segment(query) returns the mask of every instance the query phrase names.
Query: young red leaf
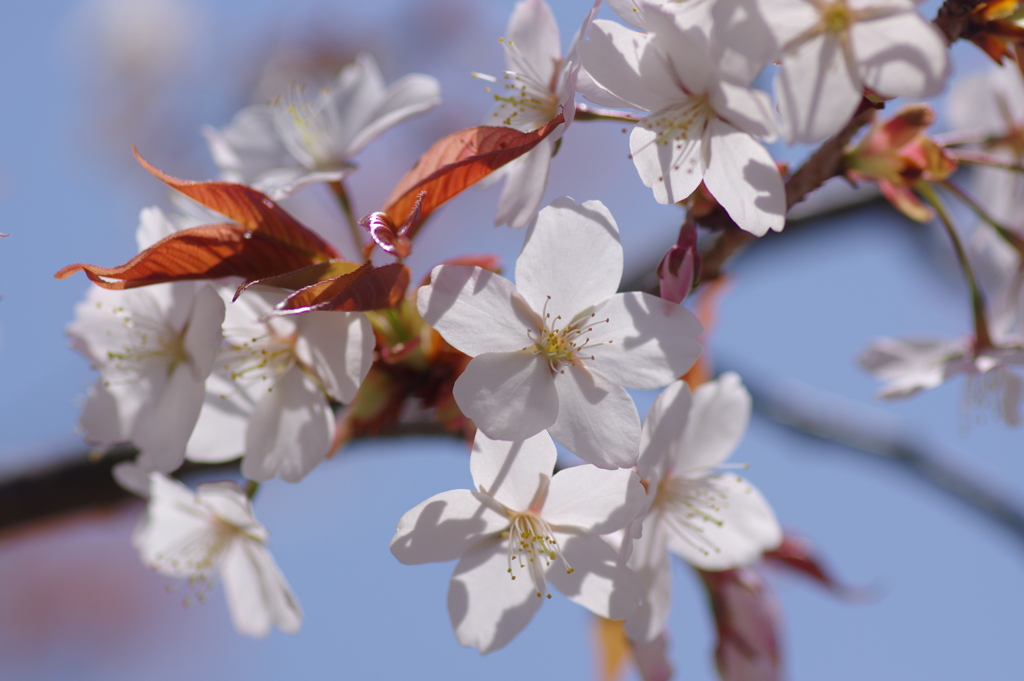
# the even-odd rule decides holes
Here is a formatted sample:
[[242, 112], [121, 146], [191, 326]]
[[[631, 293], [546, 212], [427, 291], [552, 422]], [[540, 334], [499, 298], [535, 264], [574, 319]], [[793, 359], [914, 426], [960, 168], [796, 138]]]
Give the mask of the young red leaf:
[[85, 264], [69, 265], [55, 274], [56, 279], [64, 279], [79, 271], [84, 271], [90, 280], [104, 288], [118, 290], [174, 281], [194, 279], [213, 279], [228, 276], [239, 276], [249, 279], [259, 279], [275, 273], [284, 273], [307, 266], [311, 261], [308, 255], [285, 247], [262, 232], [252, 231], [240, 225], [224, 223], [191, 228], [171, 235], [143, 251], [123, 265], [109, 268]]
[[528, 133], [505, 127], [479, 126], [454, 133], [438, 141], [419, 159], [414, 167], [403, 177], [385, 203], [383, 211], [388, 214], [394, 224], [402, 224], [413, 210], [420, 192], [425, 191], [426, 195], [420, 208], [420, 218], [405, 235], [412, 239], [422, 223], [437, 207], [500, 167], [527, 153], [564, 123], [564, 115], [560, 114], [544, 126]]
[[399, 303], [404, 296], [410, 280], [410, 271], [406, 266], [396, 263], [375, 268], [368, 261], [354, 271], [326, 281], [316, 283], [299, 290], [277, 305], [279, 314], [295, 314], [313, 311], [365, 311], [393, 307]]
[[312, 261], [336, 259], [341, 256], [333, 246], [303, 225], [263, 193], [245, 185], [222, 181], [186, 181], [167, 175], [147, 162], [133, 146], [136, 159], [148, 171], [169, 186], [201, 204], [225, 216], [256, 233], [260, 233], [306, 256]]
[[237, 299], [240, 294], [248, 288], [255, 285], [261, 285], [296, 291], [316, 283], [332, 280], [355, 271], [365, 266], [364, 264], [338, 260], [318, 263], [279, 275], [244, 282], [237, 289], [233, 299]]

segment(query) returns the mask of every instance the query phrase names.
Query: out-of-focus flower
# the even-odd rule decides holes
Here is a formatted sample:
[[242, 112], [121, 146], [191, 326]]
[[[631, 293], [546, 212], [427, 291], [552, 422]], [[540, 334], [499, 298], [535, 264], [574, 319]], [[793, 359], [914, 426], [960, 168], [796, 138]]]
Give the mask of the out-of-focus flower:
[[200, 484], [194, 493], [184, 485], [159, 473], [149, 475], [149, 501], [146, 513], [133, 535], [133, 542], [144, 563], [164, 575], [188, 579], [190, 585], [197, 588], [196, 597], [202, 601], [219, 576], [222, 580], [232, 620], [240, 634], [264, 638], [272, 626], [291, 634], [297, 633], [303, 616], [295, 597], [266, 547], [268, 536], [266, 529], [255, 519], [250, 501], [236, 484], [229, 482]]
[[781, 48], [781, 69], [774, 85], [785, 134], [789, 141], [814, 143], [839, 131], [856, 111], [866, 87], [882, 98], [902, 96], [921, 98], [938, 94], [943, 88], [950, 69], [946, 43], [940, 32], [917, 13], [915, 3], [908, 0], [836, 0], [810, 3], [803, 0], [761, 0], [762, 12]]
[[751, 397], [736, 374], [728, 373], [699, 387], [691, 398], [688, 386], [680, 380], [672, 384], [657, 398], [645, 421], [637, 470], [647, 490], [648, 511], [642, 521], [642, 536], [634, 540], [628, 565], [637, 572], [645, 588], [644, 604], [625, 624], [627, 634], [636, 641], [650, 641], [663, 631], [672, 596], [668, 553], [674, 553], [701, 570], [719, 571], [745, 566], [760, 560], [763, 552], [779, 546], [783, 536], [772, 509], [757, 489], [736, 474], [720, 470], [746, 431], [751, 409]]
[[934, 211], [912, 192], [912, 188], [919, 180], [943, 181], [957, 169], [957, 162], [937, 143], [925, 135], [925, 131], [935, 122], [935, 113], [927, 104], [912, 104], [904, 107], [887, 121], [875, 124], [856, 146], [845, 154], [844, 161], [847, 177], [853, 181], [873, 180], [877, 183], [882, 194], [899, 210], [908, 217], [923, 223], [934, 218]]
[[622, 252], [616, 223], [604, 205], [594, 200], [580, 205], [564, 196], [541, 211], [531, 225], [516, 266], [516, 284], [481, 268], [441, 265], [433, 270], [431, 284], [418, 290], [418, 308], [424, 319], [454, 347], [473, 358], [455, 385], [454, 396], [460, 408], [490, 438], [523, 440], [545, 429], [580, 457], [603, 468], [628, 467], [636, 461], [641, 427], [634, 403], [623, 387], [652, 388], [666, 385], [689, 368], [702, 351], [696, 341], [703, 328], [689, 310], [641, 292], [617, 293], [622, 273]]
[[356, 169], [351, 159], [381, 133], [409, 118], [429, 110], [440, 102], [439, 83], [430, 76], [411, 74], [386, 87], [376, 61], [369, 54], [361, 54], [353, 64], [344, 68], [333, 85], [318, 92], [314, 100], [307, 99], [303, 88], [296, 88], [284, 99], [273, 104], [252, 106], [239, 112], [228, 126], [221, 130], [206, 128], [204, 132], [212, 155], [224, 179], [251, 185], [278, 200], [310, 184], [340, 180]]
[[470, 460], [475, 490], [455, 490], [435, 495], [403, 515], [391, 543], [392, 554], [405, 565], [459, 559], [449, 587], [448, 609], [458, 642], [487, 653], [505, 646], [529, 623], [548, 593], [549, 581], [570, 599], [604, 618], [621, 619], [631, 614], [639, 602], [640, 588], [635, 575], [623, 565], [613, 548], [598, 536], [627, 526], [642, 508], [644, 491], [635, 472], [624, 470], [605, 471], [586, 465], [569, 468], [552, 475], [557, 456], [553, 442], [545, 432], [518, 442], [495, 441], [478, 431]]
[[996, 346], [980, 346], [973, 337], [957, 339], [901, 339], [883, 338], [874, 340], [858, 359], [861, 366], [887, 383], [877, 395], [885, 399], [900, 399], [937, 386], [960, 374], [966, 375], [968, 379], [964, 402], [966, 408], [979, 408], [989, 411], [1009, 425], [1018, 425], [1020, 421], [1020, 406], [1024, 390], [1024, 380], [1008, 368], [1024, 365], [1024, 347], [1020, 342]]
[[627, 105], [652, 113], [637, 123], [630, 136], [631, 155], [640, 177], [659, 203], [674, 203], [688, 198], [702, 182], [740, 228], [759, 236], [770, 230], [779, 231], [784, 227], [786, 202], [782, 179], [771, 156], [755, 137], [771, 141], [777, 136], [773, 107], [767, 94], [749, 87], [753, 74], [745, 82], [721, 72], [707, 36], [700, 25], [685, 25], [679, 14], [648, 4], [643, 11], [648, 34], [638, 33], [611, 22], [595, 20], [588, 40], [578, 46], [585, 71], [598, 88], [586, 87], [581, 79], [580, 92], [598, 104], [613, 106]]

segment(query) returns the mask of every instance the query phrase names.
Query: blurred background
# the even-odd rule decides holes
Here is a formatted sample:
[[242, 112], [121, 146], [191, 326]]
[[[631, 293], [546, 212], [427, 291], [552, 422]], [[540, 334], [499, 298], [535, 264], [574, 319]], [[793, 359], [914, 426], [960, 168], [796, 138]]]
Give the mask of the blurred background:
[[[373, 52], [389, 82], [416, 70], [441, 80], [443, 105], [387, 133], [363, 152], [349, 186], [358, 215], [378, 209], [395, 183], [435, 138], [482, 122], [492, 100], [470, 71], [499, 74], [505, 64], [499, 42], [514, 3], [464, 0], [291, 0], [51, 0], [45, 3], [10, 3], [0, 33], [4, 101], [0, 117], [0, 258], [0, 473], [5, 476], [88, 451], [74, 431], [79, 408], [95, 373], [69, 349], [63, 329], [89, 284], [82, 275], [59, 283], [51, 275], [69, 262], [115, 265], [134, 255], [138, 210], [149, 205], [170, 206], [165, 188], [133, 162], [131, 144], [158, 167], [179, 178], [212, 179], [217, 175], [200, 133], [202, 125], [223, 126], [247, 103], [266, 102], [295, 82], [324, 84], [361, 50]], [[557, 595], [510, 646], [485, 658], [456, 644], [444, 605], [451, 564], [402, 567], [387, 550], [396, 522], [405, 511], [434, 493], [470, 485], [465, 446], [442, 438], [354, 443], [296, 485], [276, 481], [263, 485], [254, 506], [271, 533], [271, 549], [306, 611], [301, 634], [254, 641], [236, 635], [219, 592], [202, 605], [183, 606], [185, 591], [143, 567], [128, 540], [141, 504], [57, 519], [0, 535], [0, 679], [28, 679], [407, 678], [597, 678], [591, 615]], [[788, 679], [811, 680], [1015, 678], [1024, 666], [1024, 597], [1021, 538], [891, 462], [804, 437], [760, 414], [733, 460], [751, 464], [746, 474], [771, 501], [783, 525], [811, 539], [842, 582], [870, 590], [870, 602], [848, 603], [796, 577], [765, 572], [783, 610], [783, 653]], [[876, 403], [877, 382], [858, 368], [853, 358], [875, 336], [956, 336], [970, 331], [966, 291], [938, 226], [912, 224], [876, 202], [791, 226], [734, 259], [708, 348], [717, 367], [738, 369], [750, 384], [800, 404], [823, 406], [910, 437], [943, 462], [1010, 501], [1024, 498], [1024, 462], [1020, 431], [964, 411], [962, 379], [902, 403]], [[573, 127], [553, 165], [547, 200], [563, 195], [606, 202], [621, 227], [628, 273], [648, 273], [674, 239], [682, 213], [656, 204], [631, 165], [624, 129], [612, 123], [579, 123]], [[468, 253], [496, 253], [511, 267], [524, 233], [492, 227], [499, 187], [468, 191], [441, 210], [421, 236], [411, 262], [416, 280], [441, 258]], [[669, 636], [678, 679], [713, 680], [714, 625], [699, 579], [678, 563]], [[313, 187], [300, 217], [328, 229], [342, 220], [327, 194]], [[552, 1], [565, 46], [591, 4], [588, 0]], [[955, 47], [957, 75], [988, 67], [974, 46]], [[637, 393], [638, 409], [645, 414], [655, 394]], [[773, 149], [782, 158], [796, 161], [805, 150]]]

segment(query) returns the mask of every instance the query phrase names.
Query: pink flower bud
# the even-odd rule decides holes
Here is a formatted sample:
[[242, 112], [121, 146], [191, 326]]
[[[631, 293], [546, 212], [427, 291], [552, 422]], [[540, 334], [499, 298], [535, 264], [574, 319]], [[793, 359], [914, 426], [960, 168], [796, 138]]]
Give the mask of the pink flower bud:
[[699, 280], [701, 268], [701, 260], [697, 247], [697, 234], [696, 225], [691, 221], [687, 221], [682, 227], [676, 244], [670, 248], [657, 268], [657, 274], [660, 279], [660, 297], [675, 303], [681, 303], [694, 288]]

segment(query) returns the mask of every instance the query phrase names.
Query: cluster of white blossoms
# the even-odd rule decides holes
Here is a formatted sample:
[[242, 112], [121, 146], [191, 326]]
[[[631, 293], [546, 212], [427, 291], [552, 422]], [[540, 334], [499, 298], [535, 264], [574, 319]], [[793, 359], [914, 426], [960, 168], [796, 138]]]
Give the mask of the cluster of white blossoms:
[[[386, 375], [366, 380], [374, 369], [417, 351], [415, 370], [429, 373], [442, 345], [451, 361], [436, 370], [430, 390], [452, 400], [473, 443], [469, 464], [475, 489], [438, 493], [401, 517], [390, 550], [404, 564], [458, 560], [449, 586], [447, 607], [458, 642], [486, 653], [510, 643], [555, 589], [602, 617], [619, 620], [636, 646], [658, 645], [670, 608], [669, 553], [706, 572], [748, 568], [783, 542], [782, 530], [765, 498], [726, 463], [751, 419], [751, 396], [732, 372], [691, 387], [681, 379], [701, 356], [702, 324], [680, 301], [700, 280], [696, 219], [688, 215], [679, 243], [670, 296], [620, 290], [624, 265], [618, 225], [605, 204], [562, 197], [541, 208], [552, 160], [575, 117], [579, 93], [589, 117], [635, 122], [624, 151], [658, 203], [718, 204], [738, 228], [757, 236], [782, 230], [788, 208], [783, 173], [764, 145], [777, 139], [814, 144], [841, 131], [859, 111], [896, 96], [930, 97], [943, 89], [949, 68], [944, 39], [907, 0], [607, 0], [627, 25], [594, 18], [600, 3], [581, 2], [581, 27], [564, 53], [552, 13], [543, 0], [521, 0], [513, 11], [503, 43], [508, 69], [500, 80], [488, 76], [496, 105], [486, 124], [513, 129], [520, 140], [562, 117], [564, 123], [492, 173], [487, 181], [505, 178], [495, 223], [527, 228], [512, 281], [485, 267], [449, 263], [434, 267], [425, 284], [389, 307], [286, 308], [287, 292], [230, 278], [163, 283], [121, 291], [92, 288], [68, 332], [102, 374], [89, 393], [80, 424], [85, 439], [101, 448], [130, 441], [140, 454], [117, 469], [117, 480], [150, 501], [134, 540], [145, 562], [162, 573], [207, 586], [221, 576], [235, 624], [242, 633], [263, 637], [272, 625], [288, 633], [298, 630], [302, 612], [266, 548], [268, 533], [253, 517], [251, 497], [264, 481], [299, 482], [348, 437], [337, 408], [359, 401], [398, 413], [428, 379], [392, 388]], [[261, 190], [264, 208], [300, 210], [306, 187], [328, 182], [352, 219], [343, 181], [356, 168], [351, 159], [381, 132], [440, 103], [435, 79], [415, 73], [387, 86], [373, 58], [363, 54], [312, 99], [299, 87], [277, 102], [246, 108], [225, 128], [203, 131], [223, 179]], [[862, 363], [890, 382], [885, 396], [904, 396], [962, 371], [996, 381], [1006, 421], [1016, 420], [1024, 382], [1000, 367], [1024, 362], [1019, 340], [1023, 262], [1017, 251], [997, 254], [1004, 290], [993, 336], [951, 344], [884, 341], [865, 353]], [[248, 485], [206, 483], [193, 492], [168, 476], [185, 462], [218, 463], [237, 460]], [[140, 252], [203, 219], [169, 217], [156, 208], [143, 211], [138, 234]], [[1019, 193], [1000, 185], [993, 210], [997, 220], [1019, 219]], [[643, 423], [627, 389], [663, 389]], [[1016, 93], [1013, 121], [965, 123], [974, 127], [1010, 126], [1020, 142], [1022, 95]], [[386, 232], [406, 217], [383, 214], [353, 223]], [[584, 461], [556, 472], [556, 441]], [[406, 225], [391, 237], [412, 243], [424, 193]], [[754, 85], [772, 63], [778, 66], [771, 93]], [[344, 277], [373, 265], [342, 261]], [[379, 277], [352, 296], [370, 296]], [[454, 154], [455, 166], [478, 162]]]

